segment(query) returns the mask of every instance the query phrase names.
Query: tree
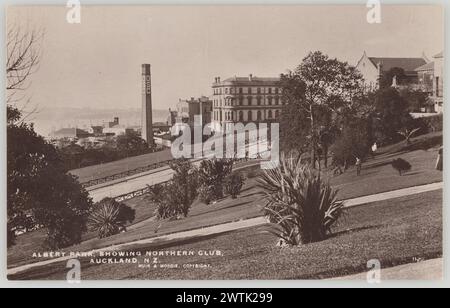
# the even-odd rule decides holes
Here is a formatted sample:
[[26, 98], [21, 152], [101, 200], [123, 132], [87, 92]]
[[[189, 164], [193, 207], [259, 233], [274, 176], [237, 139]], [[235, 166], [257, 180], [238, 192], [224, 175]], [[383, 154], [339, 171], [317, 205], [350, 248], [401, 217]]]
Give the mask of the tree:
[[218, 200], [223, 198], [224, 187], [224, 183], [227, 177], [232, 173], [234, 161], [233, 159], [218, 159], [214, 158], [214, 159], [203, 160], [200, 165], [199, 172], [199, 184], [201, 188], [201, 194], [200, 196], [202, 201], [209, 204], [209, 202]]
[[[17, 24], [8, 24], [7, 35], [7, 50], [6, 69], [7, 83], [6, 87], [7, 93], [7, 104], [16, 104], [25, 97], [15, 95], [19, 92], [22, 92], [28, 89], [29, 85], [29, 77], [37, 71], [39, 65], [41, 53], [40, 45], [44, 34], [43, 31], [38, 29], [32, 30], [24, 28]], [[26, 102], [21, 111], [23, 110], [27, 103]]]
[[306, 104], [305, 99], [306, 85], [302, 80], [300, 75], [288, 74], [290, 75], [281, 75], [281, 79], [280, 83], [282, 88], [282, 100], [284, 104], [280, 119], [280, 141], [282, 149], [286, 152], [297, 152], [300, 154], [307, 152], [310, 146], [310, 139], [308, 138], [310, 130], [310, 123], [307, 114], [302, 110]]
[[198, 171], [187, 159], [183, 158], [169, 164], [174, 171], [174, 174], [172, 180], [165, 184], [161, 184], [151, 187], [149, 190], [148, 198], [157, 205], [155, 212], [158, 219], [177, 218], [181, 215], [187, 218], [191, 207], [197, 196], [198, 180]]
[[[284, 113], [291, 113], [302, 118], [295, 122], [294, 121], [288, 122], [294, 115], [290, 116], [286, 115], [282, 117], [282, 121], [286, 122], [281, 127], [291, 126], [291, 131], [298, 131], [295, 136], [300, 136], [303, 144], [307, 143], [311, 154], [311, 162], [314, 167], [321, 138], [321, 132], [323, 132], [323, 126], [327, 128], [331, 126], [329, 119], [336, 119], [335, 115], [339, 114], [347, 107], [351, 105], [353, 100], [362, 93], [363, 79], [356, 69], [347, 63], [332, 59], [320, 52], [314, 52], [309, 54], [297, 68], [294, 72], [286, 75], [282, 75], [281, 82], [283, 93], [283, 99], [288, 105], [293, 104]], [[321, 117], [324, 113], [333, 117]]]
[[7, 223], [8, 245], [13, 245], [17, 232], [25, 232], [38, 228], [45, 228], [47, 232], [46, 245], [53, 250], [80, 242], [82, 233], [86, 228], [86, 221], [92, 202], [88, 194], [73, 176], [69, 175], [56, 149], [35, 132], [32, 124], [25, 124], [25, 118], [34, 111], [30, 111], [27, 115], [22, 114], [28, 102], [19, 110], [16, 105], [25, 97], [17, 97], [17, 93], [27, 90], [29, 83], [29, 78], [38, 68], [40, 57], [40, 43], [43, 36], [43, 30], [25, 30], [19, 26], [9, 24], [7, 32], [7, 58], [6, 63], [7, 89], [7, 209], [8, 219]]
[[344, 203], [337, 201], [337, 190], [335, 190], [326, 182], [321, 179], [320, 173], [313, 170], [308, 165], [302, 165], [301, 160], [297, 160], [293, 157], [289, 158], [282, 156], [279, 168], [264, 171], [259, 181], [267, 202], [264, 208], [264, 213], [271, 223], [277, 226], [272, 232], [283, 240], [288, 244], [293, 246], [325, 240], [331, 232], [331, 227], [339, 219], [342, 214]]
[[89, 218], [89, 224], [91, 231], [97, 232], [100, 239], [115, 235], [126, 229], [126, 224], [134, 222], [135, 216], [135, 210], [124, 204], [118, 202], [111, 198], [106, 198], [95, 204]]
[[404, 137], [407, 145], [410, 145], [411, 142], [410, 141], [411, 137], [413, 137], [415, 133], [416, 133], [422, 129], [420, 128], [414, 128], [414, 129], [407, 127], [403, 127], [398, 133]]
[[423, 108], [428, 109], [432, 109], [433, 104], [430, 100], [429, 93], [424, 92], [420, 90], [412, 89], [408, 87], [400, 90], [400, 96], [407, 102], [408, 106], [408, 111], [411, 112], [421, 112], [422, 107]]
[[124, 156], [133, 156], [143, 154], [149, 151], [149, 147], [146, 141], [139, 136], [136, 132], [133, 131], [117, 137], [117, 148], [120, 153]]
[[401, 138], [398, 132], [406, 128], [410, 130], [414, 129], [415, 123], [408, 110], [408, 105], [404, 98], [400, 96], [399, 92], [393, 88], [384, 88], [386, 89], [381, 89], [374, 95], [375, 116], [377, 120], [375, 126], [375, 128], [379, 138], [386, 143], [398, 142]]
[[51, 248], [61, 248], [77, 243], [81, 240], [81, 234], [86, 228], [86, 221], [92, 202], [88, 194], [77, 181], [75, 177], [68, 174], [55, 148], [35, 132], [32, 125], [23, 122], [17, 123], [22, 114], [15, 108], [8, 105], [7, 110], [8, 119], [7, 134], [7, 179], [8, 233], [11, 237], [7, 240], [9, 244], [13, 244], [16, 232], [24, 232], [37, 228], [47, 228], [47, 245]]
[[368, 133], [367, 124], [364, 120], [356, 120], [352, 123], [348, 123], [340, 133], [332, 147], [331, 150], [333, 154], [333, 160], [335, 165], [342, 165], [346, 169], [349, 164], [353, 164], [357, 157], [361, 159], [365, 158], [369, 152], [371, 141]]

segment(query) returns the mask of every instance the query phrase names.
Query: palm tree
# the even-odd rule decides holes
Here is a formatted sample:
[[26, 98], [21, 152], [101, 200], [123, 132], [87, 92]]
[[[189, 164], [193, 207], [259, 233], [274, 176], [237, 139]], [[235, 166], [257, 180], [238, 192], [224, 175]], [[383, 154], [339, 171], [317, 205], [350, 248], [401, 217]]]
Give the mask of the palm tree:
[[106, 198], [101, 201], [95, 204], [92, 212], [88, 220], [88, 224], [91, 230], [99, 233], [98, 234], [99, 238], [105, 238], [119, 233], [124, 230], [127, 222], [132, 223], [135, 218], [135, 210], [130, 208], [127, 206], [118, 202], [111, 198]]
[[283, 154], [280, 164], [277, 168], [265, 170], [259, 180], [261, 188], [263, 188], [267, 202], [264, 208], [265, 214], [269, 221], [277, 226], [272, 232], [288, 244], [293, 246], [325, 240], [331, 232], [332, 225], [341, 217], [344, 206], [342, 202], [337, 201], [337, 190], [335, 190], [326, 182], [321, 179], [320, 173], [312, 169], [307, 165], [302, 164], [300, 159], [287, 158]]

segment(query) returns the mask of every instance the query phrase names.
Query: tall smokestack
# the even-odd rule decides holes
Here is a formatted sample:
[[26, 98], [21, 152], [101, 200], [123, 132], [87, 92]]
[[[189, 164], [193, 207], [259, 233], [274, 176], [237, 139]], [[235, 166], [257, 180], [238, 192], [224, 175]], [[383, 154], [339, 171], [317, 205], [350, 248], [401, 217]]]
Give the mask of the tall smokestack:
[[151, 147], [154, 143], [153, 135], [152, 116], [152, 107], [151, 84], [151, 68], [150, 64], [142, 64], [142, 125], [142, 137], [147, 143]]

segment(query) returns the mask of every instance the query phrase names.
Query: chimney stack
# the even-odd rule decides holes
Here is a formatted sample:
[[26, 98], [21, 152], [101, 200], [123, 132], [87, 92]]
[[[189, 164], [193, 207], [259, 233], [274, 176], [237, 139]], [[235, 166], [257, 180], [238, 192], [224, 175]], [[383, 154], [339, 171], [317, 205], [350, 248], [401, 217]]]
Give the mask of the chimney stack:
[[251, 74], [249, 74], [249, 80], [250, 82], [253, 81], [253, 75]]
[[152, 112], [152, 100], [151, 77], [151, 68], [150, 64], [142, 64], [142, 133], [142, 137], [147, 143], [149, 147], [154, 145], [153, 133]]

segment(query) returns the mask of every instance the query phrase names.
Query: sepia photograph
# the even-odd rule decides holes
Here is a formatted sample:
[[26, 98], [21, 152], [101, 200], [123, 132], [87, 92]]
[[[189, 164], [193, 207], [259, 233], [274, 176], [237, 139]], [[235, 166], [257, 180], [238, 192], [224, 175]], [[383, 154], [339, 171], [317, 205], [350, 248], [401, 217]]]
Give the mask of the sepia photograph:
[[[377, 286], [386, 281], [440, 281], [444, 280], [443, 143], [445, 29], [444, 6], [435, 3], [392, 5], [374, 1], [321, 5], [91, 5], [78, 1], [63, 1], [58, 5], [8, 5], [5, 9], [5, 79], [6, 191], [7, 279], [12, 282], [47, 281], [78, 283], [86, 281], [318, 281], [356, 281]], [[254, 297], [212, 297], [180, 293], [177, 302], [273, 302], [272, 293], [255, 293]]]

